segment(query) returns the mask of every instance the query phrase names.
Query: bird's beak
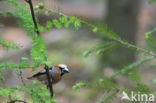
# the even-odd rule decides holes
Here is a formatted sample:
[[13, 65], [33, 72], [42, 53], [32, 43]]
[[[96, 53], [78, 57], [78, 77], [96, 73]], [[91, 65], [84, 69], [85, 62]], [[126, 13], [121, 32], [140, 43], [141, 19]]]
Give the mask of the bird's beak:
[[70, 72], [68, 68], [66, 67], [65, 66], [64, 71], [65, 73], [69, 73]]

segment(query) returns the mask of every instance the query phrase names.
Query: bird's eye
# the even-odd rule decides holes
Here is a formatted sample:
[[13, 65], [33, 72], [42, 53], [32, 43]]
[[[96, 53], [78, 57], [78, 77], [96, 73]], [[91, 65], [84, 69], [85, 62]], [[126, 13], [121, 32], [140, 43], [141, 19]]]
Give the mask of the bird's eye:
[[62, 70], [65, 68], [59, 67], [61, 71]]

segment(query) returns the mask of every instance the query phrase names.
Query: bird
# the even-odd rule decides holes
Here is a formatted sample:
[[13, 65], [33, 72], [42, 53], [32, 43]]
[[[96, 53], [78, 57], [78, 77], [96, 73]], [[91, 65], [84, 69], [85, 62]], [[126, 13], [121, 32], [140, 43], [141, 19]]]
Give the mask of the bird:
[[[67, 65], [63, 64], [58, 64], [58, 65], [50, 67], [51, 68], [48, 68], [50, 76], [51, 82], [53, 84], [54, 84], [58, 83], [61, 79], [63, 75], [70, 72], [68, 68], [67, 69]], [[40, 81], [42, 82], [40, 83], [46, 84], [48, 87], [48, 80], [45, 68], [43, 70], [35, 74], [30, 77], [26, 78], [28, 79], [32, 79], [30, 80], [35, 79], [36, 79]]]

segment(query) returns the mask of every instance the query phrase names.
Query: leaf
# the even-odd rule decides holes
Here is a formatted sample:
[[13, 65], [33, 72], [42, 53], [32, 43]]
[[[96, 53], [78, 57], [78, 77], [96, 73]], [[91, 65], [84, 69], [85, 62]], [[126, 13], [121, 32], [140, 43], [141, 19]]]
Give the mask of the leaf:
[[81, 27], [81, 23], [80, 19], [77, 18], [73, 16], [72, 16], [70, 17], [69, 18], [69, 22], [72, 23], [75, 28], [78, 29]]
[[74, 25], [77, 30], [79, 27], [81, 27], [81, 23], [80, 20], [76, 19], [75, 18]]
[[22, 57], [21, 60], [23, 61], [27, 61], [29, 59], [26, 57]]
[[40, 25], [38, 25], [38, 29], [41, 33], [42, 32], [44, 31], [44, 27]]
[[84, 57], [88, 57], [89, 55], [89, 51], [84, 51], [83, 54]]
[[80, 83], [76, 83], [72, 88], [75, 92], [76, 91], [80, 89], [81, 87], [85, 86], [85, 83], [83, 82], [78, 82]]
[[42, 2], [40, 2], [37, 4], [40, 9], [43, 9], [44, 7], [44, 3]]
[[52, 103], [56, 103], [56, 99], [54, 98], [52, 98], [51, 101]]
[[67, 19], [67, 17], [63, 16], [62, 15], [59, 19], [61, 23], [65, 23], [68, 22]]
[[62, 24], [64, 24], [64, 27], [67, 28], [69, 27], [70, 22], [67, 17], [63, 16], [62, 15], [59, 19]]
[[95, 34], [98, 30], [98, 29], [97, 27], [93, 28], [92, 32], [93, 31]]
[[52, 21], [47, 21], [46, 24], [46, 30], [49, 32], [52, 28]]
[[62, 28], [62, 24], [56, 19], [53, 19], [53, 23], [57, 29], [61, 29]]

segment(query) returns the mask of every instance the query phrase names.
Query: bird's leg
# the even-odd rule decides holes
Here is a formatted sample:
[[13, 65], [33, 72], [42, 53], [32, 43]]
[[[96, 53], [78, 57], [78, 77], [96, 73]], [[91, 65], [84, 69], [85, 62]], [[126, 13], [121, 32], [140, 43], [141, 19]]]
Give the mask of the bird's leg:
[[[47, 89], [49, 89], [49, 85], [47, 80], [46, 82], [43, 83], [46, 84]], [[52, 84], [52, 79], [50, 79], [50, 80]]]
[[[46, 86], [49, 91], [50, 89], [48, 83]], [[55, 93], [53, 91], [53, 96], [55, 96]]]

